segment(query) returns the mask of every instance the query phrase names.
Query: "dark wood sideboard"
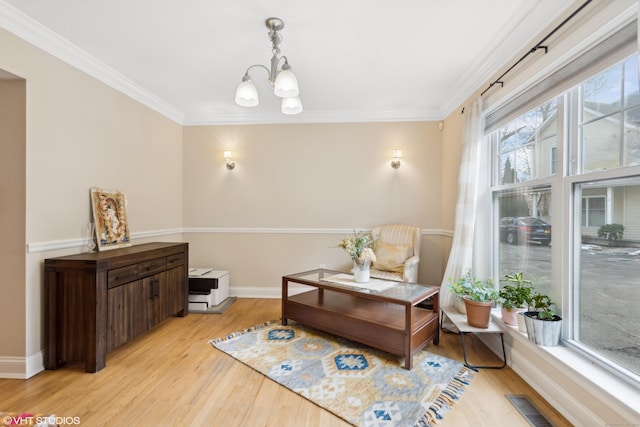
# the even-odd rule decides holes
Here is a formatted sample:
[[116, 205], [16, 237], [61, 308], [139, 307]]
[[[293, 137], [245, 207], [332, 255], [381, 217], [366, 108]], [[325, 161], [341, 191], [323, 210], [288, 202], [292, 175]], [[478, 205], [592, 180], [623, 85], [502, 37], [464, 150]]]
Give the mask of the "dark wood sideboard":
[[188, 243], [161, 243], [157, 242], [93, 253], [88, 253], [45, 259], [45, 345], [44, 364], [46, 369], [55, 369], [69, 362], [84, 362], [86, 372], [95, 372], [105, 367], [107, 353], [157, 325], [171, 316], [185, 316], [188, 312]]

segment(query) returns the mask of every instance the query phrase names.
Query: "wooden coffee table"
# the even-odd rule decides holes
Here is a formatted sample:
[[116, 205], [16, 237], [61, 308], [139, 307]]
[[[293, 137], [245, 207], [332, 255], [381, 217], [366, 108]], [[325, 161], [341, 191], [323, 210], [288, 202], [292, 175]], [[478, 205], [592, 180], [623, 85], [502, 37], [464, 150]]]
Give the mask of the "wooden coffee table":
[[[404, 368], [412, 369], [413, 355], [431, 340], [436, 346], [439, 342], [439, 287], [411, 283], [386, 281], [379, 279], [373, 279], [367, 284], [356, 284], [350, 275], [326, 269], [318, 269], [282, 277], [282, 322], [285, 326], [290, 319], [305, 325], [395, 354], [405, 357]], [[310, 287], [301, 293], [290, 295], [289, 283], [301, 284]], [[419, 303], [433, 296], [433, 310], [417, 307]], [[358, 287], [363, 285], [376, 289]]]

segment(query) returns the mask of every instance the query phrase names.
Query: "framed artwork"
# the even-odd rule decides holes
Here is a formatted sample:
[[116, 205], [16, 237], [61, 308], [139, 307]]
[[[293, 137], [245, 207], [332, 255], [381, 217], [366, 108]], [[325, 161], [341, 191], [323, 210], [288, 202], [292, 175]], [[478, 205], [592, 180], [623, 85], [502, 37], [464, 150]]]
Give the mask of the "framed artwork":
[[126, 198], [124, 194], [116, 190], [107, 190], [96, 188], [91, 188], [91, 202], [93, 217], [95, 225], [95, 231], [97, 246], [99, 251], [107, 250], [122, 247], [131, 246], [131, 243], [126, 212]]

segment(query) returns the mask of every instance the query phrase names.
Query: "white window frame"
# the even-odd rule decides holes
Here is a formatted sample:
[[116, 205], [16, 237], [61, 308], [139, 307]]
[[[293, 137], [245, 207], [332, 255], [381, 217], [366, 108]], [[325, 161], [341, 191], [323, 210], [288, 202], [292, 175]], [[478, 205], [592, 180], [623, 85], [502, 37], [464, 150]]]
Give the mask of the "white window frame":
[[[558, 303], [564, 320], [563, 327], [563, 337], [565, 344], [598, 362], [606, 369], [635, 384], [640, 384], [640, 377], [612, 360], [609, 360], [583, 345], [577, 340], [574, 334], [579, 311], [579, 299], [576, 294], [580, 288], [579, 283], [580, 271], [582, 211], [575, 206], [581, 206], [583, 195], [577, 196], [573, 190], [577, 184], [586, 184], [616, 178], [623, 178], [640, 174], [640, 166], [622, 167], [609, 170], [600, 170], [585, 172], [579, 171], [580, 138], [579, 115], [579, 94], [580, 88], [576, 86], [566, 93], [557, 96], [557, 129], [558, 141], [556, 148], [556, 174], [548, 177], [507, 184], [500, 184], [499, 160], [497, 155], [498, 145], [495, 137], [490, 138], [493, 154], [493, 166], [492, 173], [494, 180], [491, 188], [493, 205], [494, 228], [497, 223], [495, 219], [498, 215], [497, 202], [499, 195], [505, 191], [532, 190], [549, 187], [552, 195], [552, 224], [554, 228], [552, 249], [552, 282], [556, 284], [550, 291], [551, 298]], [[497, 245], [491, 250], [494, 255], [494, 278], [498, 280], [499, 265]], [[605, 196], [605, 223], [611, 219], [610, 197]], [[499, 230], [494, 231], [495, 242], [499, 242]], [[587, 197], [604, 197], [602, 196], [583, 196]]]

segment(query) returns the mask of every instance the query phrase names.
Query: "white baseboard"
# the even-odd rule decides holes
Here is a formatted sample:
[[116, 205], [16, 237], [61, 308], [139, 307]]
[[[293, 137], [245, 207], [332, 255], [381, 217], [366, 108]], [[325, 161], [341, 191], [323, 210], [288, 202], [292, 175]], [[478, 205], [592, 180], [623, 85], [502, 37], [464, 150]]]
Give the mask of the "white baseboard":
[[[282, 287], [235, 287], [231, 286], [229, 291], [230, 295], [239, 297], [240, 298], [260, 298], [279, 299], [282, 295]], [[293, 295], [309, 289], [301, 286], [289, 286], [289, 294]]]
[[36, 353], [27, 357], [0, 356], [0, 378], [9, 379], [27, 379], [35, 375], [44, 370], [43, 359], [43, 355], [42, 350]]

